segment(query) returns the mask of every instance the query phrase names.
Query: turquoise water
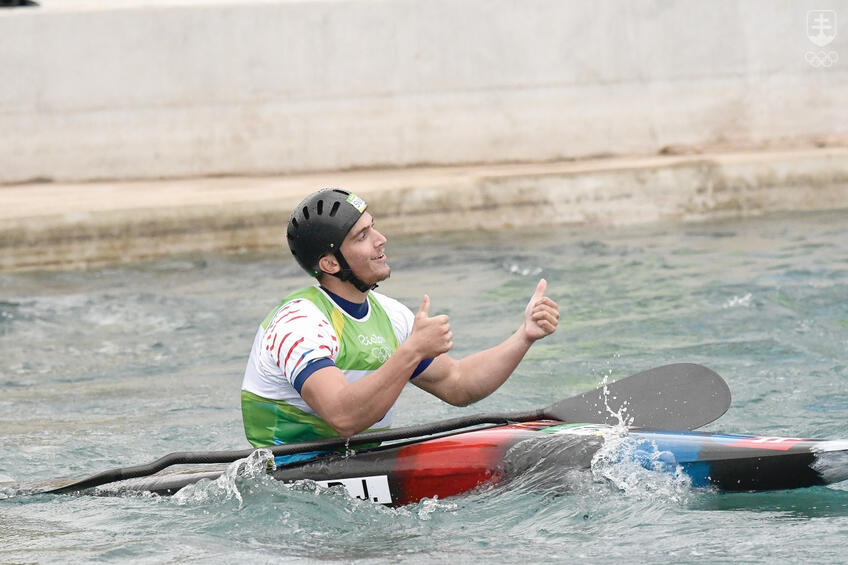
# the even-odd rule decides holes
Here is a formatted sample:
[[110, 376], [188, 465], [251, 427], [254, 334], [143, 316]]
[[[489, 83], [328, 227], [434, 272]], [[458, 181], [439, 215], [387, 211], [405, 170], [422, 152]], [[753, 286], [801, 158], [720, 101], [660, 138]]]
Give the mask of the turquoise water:
[[[432, 296], [432, 311], [451, 315], [458, 357], [493, 344], [515, 330], [538, 277], [545, 277], [563, 315], [559, 333], [536, 345], [510, 381], [490, 398], [466, 409], [450, 407], [411, 386], [402, 394], [395, 424], [406, 425], [477, 412], [535, 408], [643, 369], [673, 362], [697, 362], [713, 368], [728, 381], [735, 401], [726, 415], [706, 429], [778, 436], [848, 438], [848, 215], [845, 211], [748, 219], [607, 229], [582, 227], [390, 238], [388, 253], [395, 274], [381, 289], [415, 308], [426, 291]], [[623, 463], [583, 472], [544, 468], [503, 486], [392, 510], [305, 485], [286, 486], [258, 477], [239, 479], [227, 489], [208, 483], [176, 497], [8, 496], [15, 488], [0, 486], [0, 562], [132, 562], [315, 561], [508, 563], [583, 560], [594, 562], [792, 561], [843, 562], [848, 532], [848, 483], [789, 492], [728, 495], [690, 488], [684, 477], [660, 475]], [[32, 483], [146, 462], [172, 451], [245, 448], [238, 405], [241, 375], [257, 324], [281, 296], [307, 281], [284, 253], [258, 255], [190, 256], [90, 271], [0, 274], [0, 482]]]

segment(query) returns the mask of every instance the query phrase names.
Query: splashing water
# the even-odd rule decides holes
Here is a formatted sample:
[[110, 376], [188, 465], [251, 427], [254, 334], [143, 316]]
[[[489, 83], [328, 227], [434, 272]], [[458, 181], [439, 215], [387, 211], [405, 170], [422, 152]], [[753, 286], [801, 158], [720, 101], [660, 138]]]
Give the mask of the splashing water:
[[590, 467], [592, 475], [596, 481], [605, 481], [627, 495], [638, 497], [660, 495], [676, 501], [685, 499], [685, 495], [691, 490], [691, 480], [676, 462], [672, 453], [660, 450], [655, 442], [632, 437], [628, 431], [634, 420], [633, 416], [627, 416], [628, 401], [624, 401], [618, 410], [613, 410], [609, 402], [616, 399], [609, 394], [608, 381], [610, 376], [605, 374], [602, 381], [604, 404], [608, 413], [616, 419], [617, 423], [608, 427], [604, 426], [592, 427], [600, 432], [603, 442], [592, 458]]
[[202, 480], [197, 483], [185, 487], [176, 493], [173, 498], [176, 503], [185, 505], [206, 502], [210, 500], [221, 501], [237, 500], [239, 510], [243, 506], [244, 500], [238, 484], [242, 480], [255, 480], [261, 477], [267, 477], [267, 472], [274, 464], [274, 457], [268, 449], [258, 449], [246, 458], [231, 463], [224, 472], [215, 481]]
[[437, 495], [436, 497], [423, 499], [417, 506], [417, 518], [425, 521], [430, 520], [433, 514], [437, 512], [446, 512], [458, 509], [458, 503], [440, 500]]
[[594, 478], [599, 481], [606, 481], [624, 494], [638, 498], [658, 496], [679, 502], [687, 500], [692, 490], [691, 479], [677, 463], [671, 452], [660, 450], [654, 441], [632, 437], [627, 430], [616, 426], [603, 431], [603, 443], [591, 459], [591, 471]]
[[346, 438], [345, 444], [344, 449], [345, 447], [344, 457], [347, 458], [354, 456], [356, 454], [356, 450], [350, 447], [350, 438]]
[[627, 409], [629, 404], [629, 400], [624, 400], [618, 410], [613, 410], [610, 405], [610, 399], [614, 400], [617, 398], [611, 395], [609, 388], [609, 374], [605, 374], [602, 381], [603, 391], [604, 407], [610, 416], [616, 417], [617, 423], [613, 426], [616, 430], [620, 428], [625, 430], [633, 423], [634, 419], [632, 416], [627, 419]]

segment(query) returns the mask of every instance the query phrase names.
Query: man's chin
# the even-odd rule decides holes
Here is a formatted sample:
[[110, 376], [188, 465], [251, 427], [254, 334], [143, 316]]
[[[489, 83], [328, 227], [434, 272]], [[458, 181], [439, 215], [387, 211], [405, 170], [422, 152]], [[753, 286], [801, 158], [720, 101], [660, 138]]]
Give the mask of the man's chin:
[[369, 277], [367, 279], [363, 278], [361, 280], [368, 285], [377, 284], [389, 278], [391, 273], [390, 267], [386, 264], [384, 269], [379, 270], [381, 271], [376, 272], [372, 270]]
[[391, 269], [386, 263], [384, 272], [375, 275], [375, 279], [377, 279], [373, 282], [377, 283], [381, 282], [389, 278], [391, 274]]

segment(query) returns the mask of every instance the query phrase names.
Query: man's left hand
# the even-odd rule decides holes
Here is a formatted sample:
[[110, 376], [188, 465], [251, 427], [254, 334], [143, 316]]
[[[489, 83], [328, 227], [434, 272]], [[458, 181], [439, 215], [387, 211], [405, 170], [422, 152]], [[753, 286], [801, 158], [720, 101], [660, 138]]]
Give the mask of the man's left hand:
[[558, 306], [553, 300], [544, 295], [547, 284], [545, 279], [541, 279], [525, 310], [525, 318], [523, 326], [526, 338], [531, 341], [535, 341], [553, 333], [557, 327], [559, 316]]

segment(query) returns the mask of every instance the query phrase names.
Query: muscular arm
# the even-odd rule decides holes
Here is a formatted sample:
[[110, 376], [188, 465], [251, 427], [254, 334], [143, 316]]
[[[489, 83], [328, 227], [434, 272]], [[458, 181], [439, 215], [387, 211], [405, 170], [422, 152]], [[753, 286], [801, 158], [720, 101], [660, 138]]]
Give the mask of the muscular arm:
[[334, 366], [319, 369], [306, 380], [301, 390], [302, 397], [313, 410], [342, 436], [349, 437], [366, 429], [376, 422], [382, 419], [397, 399], [418, 364], [424, 359], [436, 357], [449, 350], [452, 345], [452, 336], [447, 316], [428, 317], [429, 299], [426, 295], [415, 319], [411, 335], [381, 367], [372, 373], [352, 383], [348, 383], [342, 371]]
[[557, 326], [559, 315], [556, 303], [544, 295], [547, 282], [543, 279], [539, 283], [533, 296], [525, 309], [525, 319], [520, 328], [508, 338], [498, 345], [460, 360], [453, 359], [446, 354], [438, 357], [420, 376], [413, 380], [414, 384], [449, 403], [458, 406], [465, 406], [486, 397], [503, 384], [512, 373], [534, 342], [554, 332]]

